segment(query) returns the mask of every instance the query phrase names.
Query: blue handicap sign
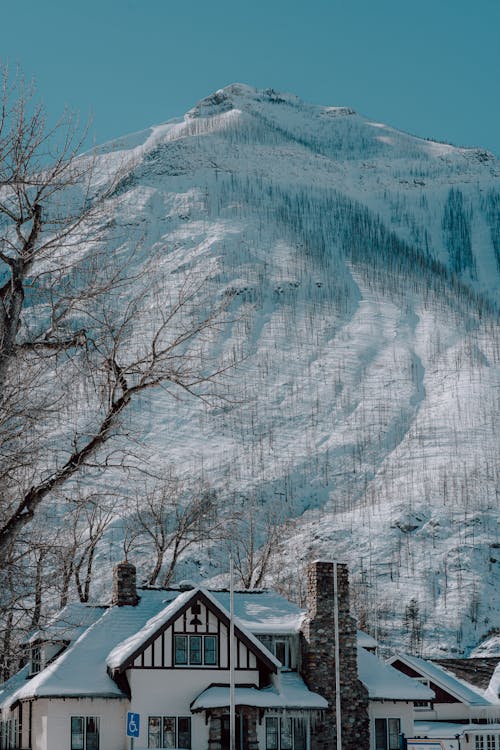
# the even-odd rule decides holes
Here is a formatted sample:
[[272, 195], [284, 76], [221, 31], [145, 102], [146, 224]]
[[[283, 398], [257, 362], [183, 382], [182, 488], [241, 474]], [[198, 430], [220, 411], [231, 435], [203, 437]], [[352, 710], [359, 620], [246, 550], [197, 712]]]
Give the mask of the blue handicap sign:
[[127, 736], [137, 738], [139, 737], [140, 721], [140, 715], [137, 713], [127, 712]]

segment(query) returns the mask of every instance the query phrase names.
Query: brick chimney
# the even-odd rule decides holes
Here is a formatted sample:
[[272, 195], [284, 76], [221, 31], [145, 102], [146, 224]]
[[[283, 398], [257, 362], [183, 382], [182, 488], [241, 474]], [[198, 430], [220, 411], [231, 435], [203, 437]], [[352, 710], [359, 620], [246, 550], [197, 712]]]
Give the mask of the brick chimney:
[[125, 560], [114, 566], [113, 573], [113, 589], [111, 602], [113, 606], [137, 606], [139, 599], [136, 588], [136, 569], [134, 565]]
[[[336, 744], [335, 630], [334, 623], [334, 562], [316, 561], [307, 566], [307, 615], [303, 623], [301, 635], [302, 673], [309, 688], [319, 693], [328, 700], [329, 707], [325, 712], [322, 722], [318, 724], [311, 738], [311, 750], [331, 750]], [[343, 750], [369, 750], [368, 692], [358, 678], [357, 665], [357, 631], [355, 623], [349, 612], [349, 585], [347, 564], [337, 563], [337, 577], [339, 624], [339, 652], [342, 743]]]

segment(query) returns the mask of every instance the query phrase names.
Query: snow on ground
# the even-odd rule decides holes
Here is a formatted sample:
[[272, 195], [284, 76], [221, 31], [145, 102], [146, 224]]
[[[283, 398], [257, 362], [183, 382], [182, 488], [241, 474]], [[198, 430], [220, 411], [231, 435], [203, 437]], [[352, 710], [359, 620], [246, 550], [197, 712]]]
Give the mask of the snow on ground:
[[[225, 379], [232, 401], [216, 409], [188, 399], [177, 404], [164, 390], [153, 391], [133, 412], [139, 459], [160, 467], [173, 463], [181, 475], [208, 480], [224, 497], [251, 496], [278, 507], [286, 523], [275, 578], [291, 591], [306, 559], [318, 553], [350, 562], [353, 598], [358, 614], [389, 642], [421, 652], [468, 652], [490, 628], [500, 626], [500, 606], [495, 592], [498, 581], [498, 403], [500, 345], [497, 315], [500, 240], [494, 210], [500, 169], [490, 154], [421, 140], [361, 117], [347, 108], [307, 106], [295, 97], [235, 84], [203, 100], [184, 117], [105, 146], [98, 154], [98, 176], [122, 166], [125, 172], [108, 204], [121, 245], [110, 250], [124, 258], [135, 246], [134, 270], [146, 264], [160, 295], [172, 296], [189, 273], [205, 280], [206, 305], [226, 295], [232, 318], [211, 345], [212, 355], [233, 357], [240, 363]], [[224, 554], [208, 544], [185, 565], [185, 572], [208, 579], [224, 572]], [[102, 563], [118, 555], [120, 528], [117, 524], [97, 558]], [[142, 320], [134, 329], [137, 343], [147, 337], [152, 321]], [[460, 227], [451, 238], [446, 226]]]

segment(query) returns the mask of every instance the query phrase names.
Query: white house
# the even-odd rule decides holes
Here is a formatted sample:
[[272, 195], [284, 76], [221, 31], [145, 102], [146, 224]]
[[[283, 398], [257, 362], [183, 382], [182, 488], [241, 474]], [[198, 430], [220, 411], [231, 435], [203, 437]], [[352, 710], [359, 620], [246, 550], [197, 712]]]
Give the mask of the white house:
[[[192, 587], [135, 590], [135, 569], [127, 562], [116, 567], [112, 606], [72, 605], [64, 609], [45, 629], [30, 636], [30, 659], [20, 672], [0, 688], [2, 715], [0, 750], [124, 750], [132, 746], [126, 732], [134, 735], [134, 748], [192, 748], [196, 750], [221, 750], [229, 746], [229, 728], [231, 631], [229, 592]], [[425, 686], [401, 674], [361, 647], [357, 656], [356, 633], [348, 608], [346, 567], [317, 561], [310, 566], [308, 608], [305, 612], [274, 592], [236, 592], [234, 596], [234, 659], [237, 748], [243, 750], [313, 750], [331, 746], [335, 736], [335, 650], [333, 620], [333, 572], [337, 572], [342, 745], [346, 749], [399, 750], [400, 733], [412, 734], [413, 700], [430, 700], [434, 694]]]
[[450, 750], [500, 750], [500, 659], [491, 658], [479, 659], [449, 659], [431, 660], [399, 653], [388, 661], [393, 667], [409, 677], [428, 686], [434, 693], [434, 699], [427, 701], [416, 701], [415, 706], [415, 718], [413, 738], [408, 742], [411, 750], [430, 750], [434, 748]]

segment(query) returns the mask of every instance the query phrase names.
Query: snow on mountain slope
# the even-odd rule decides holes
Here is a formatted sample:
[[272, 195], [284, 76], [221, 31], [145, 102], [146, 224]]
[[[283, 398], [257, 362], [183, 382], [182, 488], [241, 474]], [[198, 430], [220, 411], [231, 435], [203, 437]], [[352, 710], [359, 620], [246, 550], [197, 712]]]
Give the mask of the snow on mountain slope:
[[[426, 652], [468, 652], [489, 629], [500, 626], [498, 530], [498, 435], [500, 355], [498, 316], [500, 265], [500, 166], [490, 153], [421, 140], [361, 117], [348, 108], [307, 105], [295, 97], [234, 84], [202, 100], [183, 118], [101, 147], [98, 157], [98, 175], [129, 164], [108, 205], [115, 239], [121, 237], [120, 253], [139, 245], [135, 263], [140, 265], [152, 252], [159, 253], [158, 272], [174, 287], [186, 270], [207, 276], [206, 297], [229, 296], [234, 318], [214, 344], [216, 353], [233, 353], [242, 360], [229, 379], [234, 402], [221, 409], [205, 409], [195, 402], [175, 403], [162, 391], [153, 393], [134, 414], [147, 460], [160, 465], [173, 461], [181, 472], [203, 476], [227, 495], [255, 496], [279, 506], [286, 522], [275, 578], [291, 588], [303, 561], [312, 554], [339, 558], [351, 563], [354, 601], [361, 619], [394, 644]], [[210, 547], [195, 555], [200, 576], [218, 575], [222, 557]]]

